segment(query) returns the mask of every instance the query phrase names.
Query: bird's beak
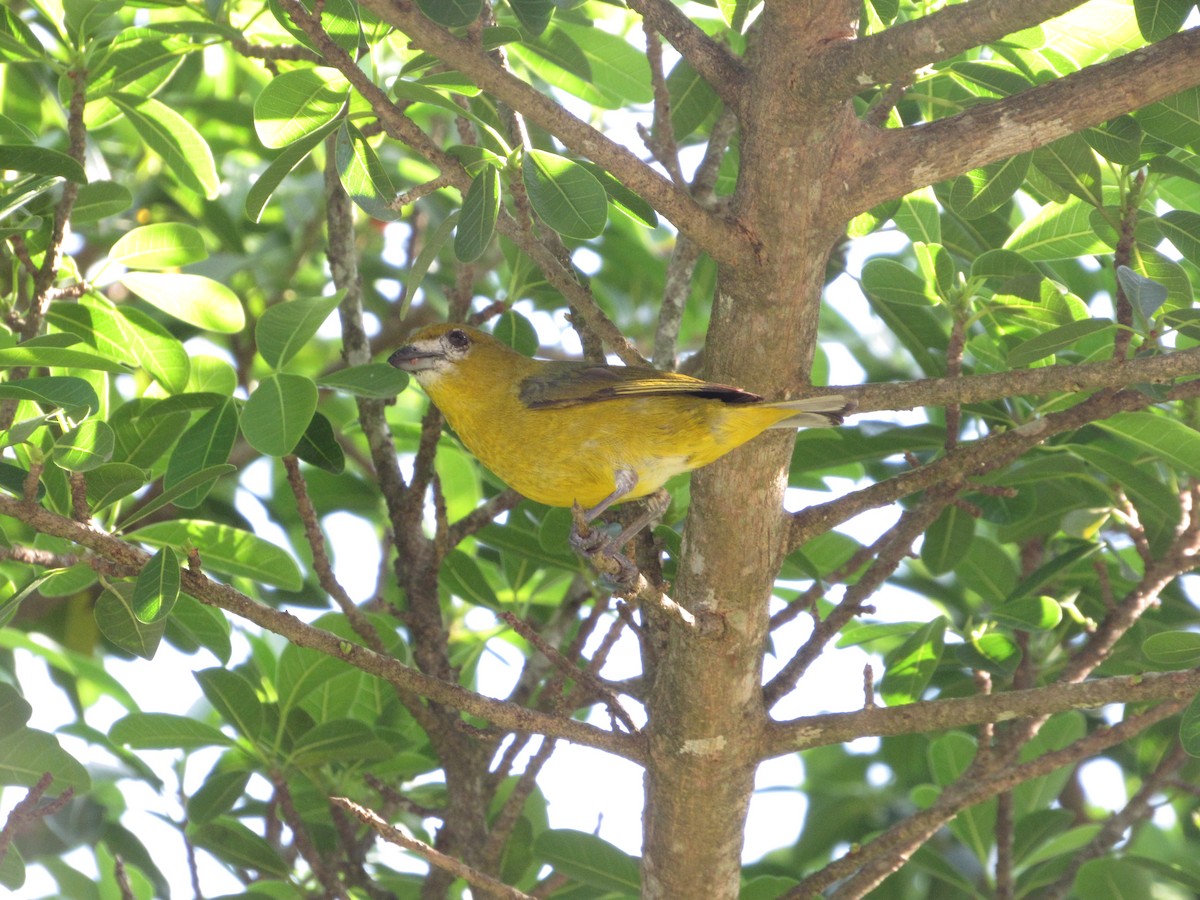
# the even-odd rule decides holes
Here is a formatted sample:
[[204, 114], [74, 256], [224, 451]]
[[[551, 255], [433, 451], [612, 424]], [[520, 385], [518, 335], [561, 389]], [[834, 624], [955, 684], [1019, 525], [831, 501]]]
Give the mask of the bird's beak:
[[394, 367], [411, 373], [434, 368], [438, 362], [445, 359], [444, 354], [437, 350], [425, 350], [415, 344], [410, 344], [401, 347], [388, 357], [388, 363]]

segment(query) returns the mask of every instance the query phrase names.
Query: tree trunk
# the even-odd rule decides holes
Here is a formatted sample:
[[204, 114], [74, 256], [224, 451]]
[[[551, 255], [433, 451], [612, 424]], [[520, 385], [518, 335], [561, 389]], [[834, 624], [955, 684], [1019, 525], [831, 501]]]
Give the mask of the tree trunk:
[[[745, 822], [768, 716], [761, 695], [762, 664], [768, 635], [768, 603], [782, 560], [782, 510], [793, 437], [771, 432], [693, 476], [692, 498], [674, 598], [693, 614], [720, 623], [714, 634], [670, 627], [650, 698], [651, 763], [647, 772], [643, 894], [647, 897], [738, 897]], [[802, 75], [812, 55], [849, 33], [849, 12], [839, 20], [822, 4], [768, 4], [751, 56], [754, 67], [741, 120], [741, 171], [733, 211], [758, 248], [757, 258], [721, 269], [706, 347], [707, 377], [776, 397], [794, 394], [808, 383], [814, 353], [820, 297], [829, 252], [845, 223], [828, 221], [830, 179], [841, 138], [857, 125], [849, 105], [819, 107], [820, 92], [806, 89]]]

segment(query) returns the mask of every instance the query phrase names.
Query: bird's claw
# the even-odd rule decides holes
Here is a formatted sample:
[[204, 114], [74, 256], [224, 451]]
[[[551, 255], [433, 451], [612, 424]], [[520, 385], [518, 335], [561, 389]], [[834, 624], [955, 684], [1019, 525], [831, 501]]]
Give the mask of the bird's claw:
[[582, 508], [576, 503], [572, 510], [573, 523], [569, 537], [569, 542], [573, 550], [588, 561], [597, 572], [613, 585], [618, 593], [629, 593], [636, 589], [640, 572], [636, 565], [623, 554], [611, 536], [601, 529], [592, 528], [586, 519]]

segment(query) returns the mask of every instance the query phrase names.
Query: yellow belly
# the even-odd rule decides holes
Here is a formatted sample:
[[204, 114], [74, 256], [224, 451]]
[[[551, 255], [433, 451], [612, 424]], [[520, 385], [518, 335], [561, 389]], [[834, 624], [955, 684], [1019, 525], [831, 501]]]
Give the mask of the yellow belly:
[[654, 397], [619, 399], [572, 407], [544, 409], [510, 409], [496, 421], [481, 422], [476, 415], [448, 415], [451, 424], [470, 451], [500, 479], [526, 497], [551, 506], [568, 507], [577, 502], [585, 507], [595, 506], [614, 491], [616, 472], [630, 469], [638, 474], [638, 484], [622, 501], [649, 495], [673, 476], [705, 465], [791, 414], [765, 406], [731, 406], [711, 399]]

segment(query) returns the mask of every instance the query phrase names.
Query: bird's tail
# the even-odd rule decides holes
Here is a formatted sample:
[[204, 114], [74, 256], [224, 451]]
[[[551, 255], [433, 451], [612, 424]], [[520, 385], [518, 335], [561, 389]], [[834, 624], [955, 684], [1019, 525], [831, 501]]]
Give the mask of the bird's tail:
[[783, 410], [790, 410], [793, 414], [771, 426], [771, 428], [827, 427], [842, 425], [845, 416], [853, 411], [855, 404], [839, 394], [795, 400], [774, 402], [766, 405]]

